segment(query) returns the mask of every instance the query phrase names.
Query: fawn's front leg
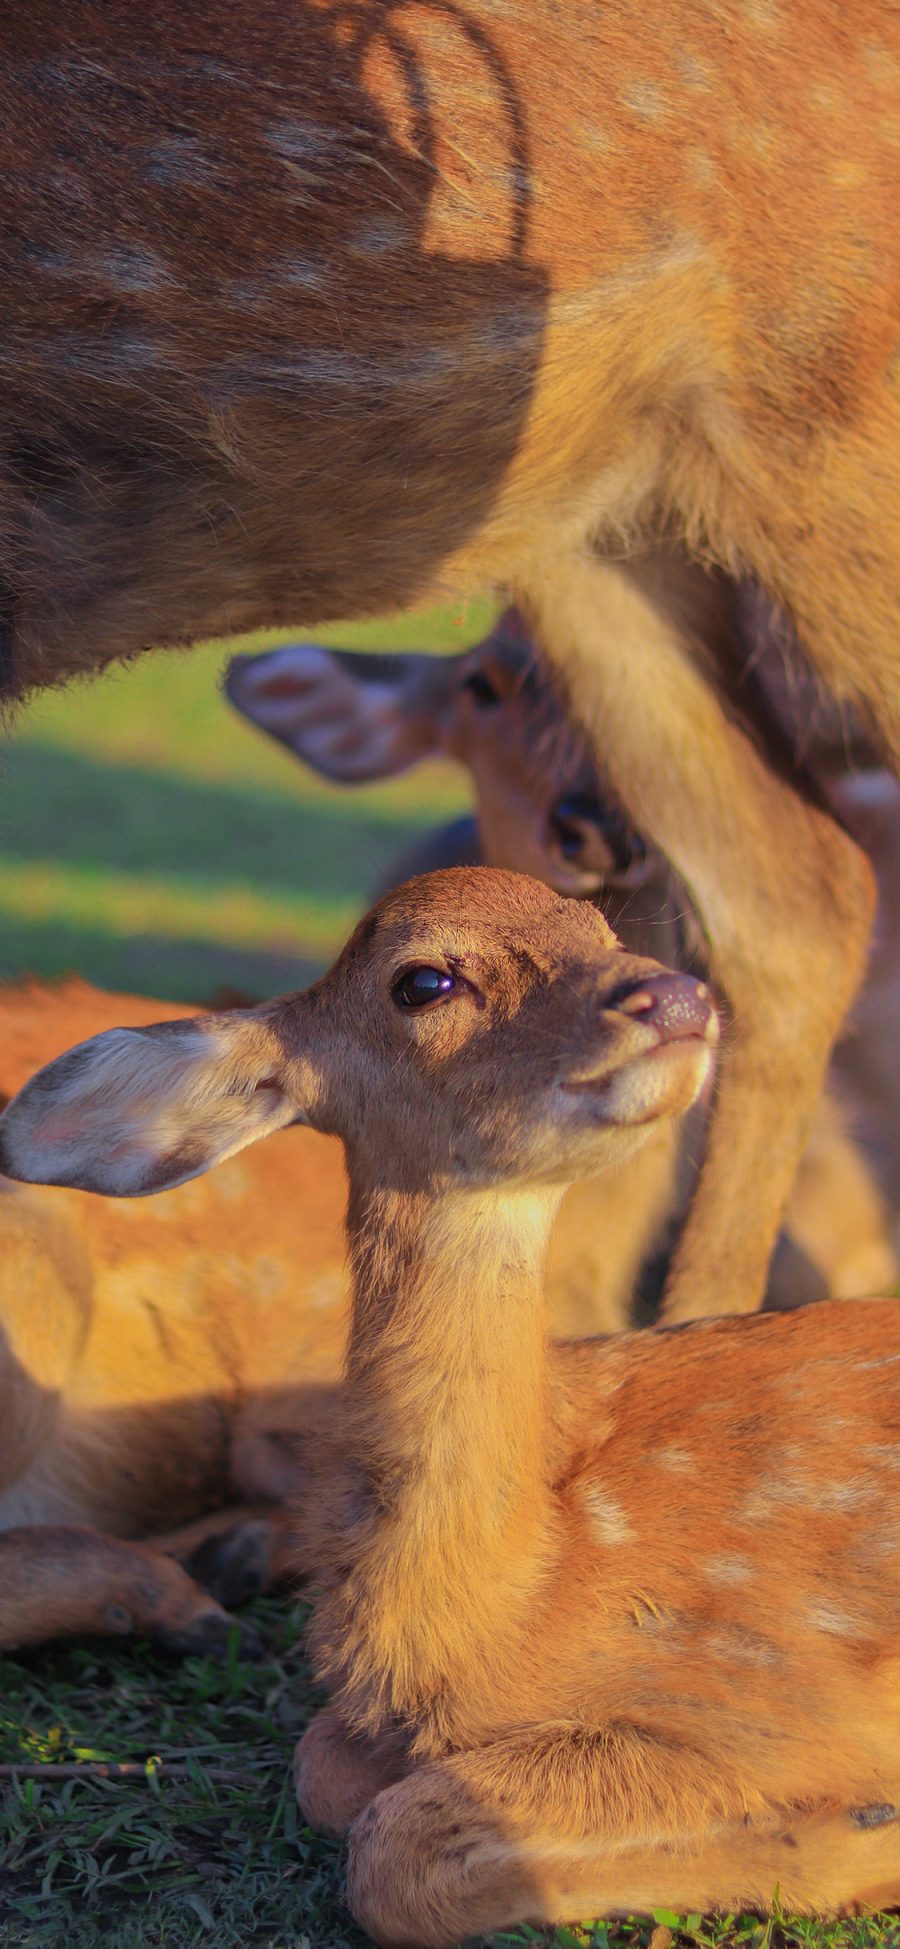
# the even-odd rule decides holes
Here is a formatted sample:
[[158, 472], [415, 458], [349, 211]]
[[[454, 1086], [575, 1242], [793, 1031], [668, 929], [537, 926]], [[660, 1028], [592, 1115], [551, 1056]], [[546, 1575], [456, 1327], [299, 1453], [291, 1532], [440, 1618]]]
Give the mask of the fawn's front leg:
[[631, 818], [669, 858], [689, 888], [708, 934], [711, 974], [731, 1014], [702, 1168], [668, 1282], [663, 1311], [668, 1320], [755, 1308], [762, 1300], [768, 1263], [833, 1042], [862, 974], [874, 903], [874, 881], [867, 859], [829, 815], [804, 799], [767, 760], [744, 730], [727, 715], [701, 660], [741, 652], [730, 640], [726, 598], [707, 577], [693, 583], [694, 570], [674, 569], [671, 600], [655, 564], [642, 585], [640, 563], [625, 570], [573, 549], [558, 553], [522, 600], [538, 638], [563, 677], [573, 706]]
[[341, 1836], [380, 1792], [402, 1777], [408, 1765], [406, 1749], [400, 1738], [364, 1739], [349, 1735], [332, 1706], [318, 1711], [297, 1745], [294, 1758], [294, 1783], [301, 1811], [309, 1824], [321, 1831]]
[[660, 1747], [623, 1727], [606, 1735], [550, 1728], [425, 1766], [376, 1796], [351, 1828], [347, 1900], [355, 1918], [377, 1942], [393, 1949], [444, 1949], [460, 1940], [519, 1925], [541, 1926], [667, 1907], [680, 1911], [769, 1909], [777, 1898], [787, 1909], [834, 1913], [866, 1903], [886, 1905], [900, 1895], [900, 1817], [896, 1808], [877, 1805], [802, 1815], [787, 1809], [724, 1813], [732, 1793], [700, 1755]]

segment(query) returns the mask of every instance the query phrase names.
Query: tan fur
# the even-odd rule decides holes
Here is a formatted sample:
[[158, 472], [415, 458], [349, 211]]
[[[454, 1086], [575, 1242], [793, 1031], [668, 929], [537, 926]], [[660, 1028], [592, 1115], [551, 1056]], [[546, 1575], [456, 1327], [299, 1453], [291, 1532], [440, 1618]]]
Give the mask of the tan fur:
[[[689, 895], [663, 858], [628, 821], [607, 777], [567, 716], [519, 616], [507, 609], [484, 641], [458, 657], [437, 659], [423, 654], [363, 656], [302, 643], [232, 660], [225, 684], [230, 700], [250, 721], [336, 783], [388, 776], [436, 753], [452, 756], [467, 769], [474, 795], [481, 855], [491, 865], [533, 874], [558, 890], [592, 899], [631, 953], [648, 954], [691, 972], [708, 972], [709, 951]], [[734, 703], [777, 751], [794, 747], [877, 867], [880, 903], [872, 964], [816, 1113], [784, 1216], [785, 1249], [770, 1268], [767, 1303], [791, 1305], [806, 1296], [854, 1297], [889, 1290], [900, 1278], [889, 1216], [870, 1163], [852, 1135], [860, 1126], [892, 1190], [892, 1160], [900, 1157], [900, 1132], [893, 1102], [900, 1003], [896, 916], [900, 906], [893, 853], [900, 843], [900, 794], [883, 774], [852, 775], [847, 729], [807, 687], [790, 691], [777, 647], [786, 634], [783, 620], [760, 614], [759, 598], [744, 590], [738, 612], [753, 655], [753, 687], [733, 671]], [[556, 1241], [572, 1239], [568, 1331], [614, 1330], [628, 1325], [639, 1267], [667, 1220], [683, 1212], [702, 1152], [702, 1123], [694, 1117], [686, 1130], [676, 1179], [673, 1128], [629, 1163], [628, 1202], [608, 1177], [570, 1190], [555, 1229]], [[471, 835], [454, 829], [420, 845], [405, 870], [428, 871], [446, 849], [471, 850]], [[680, 597], [687, 572], [674, 555], [658, 564], [660, 585]], [[781, 856], [779, 836], [769, 832], [770, 869]], [[783, 894], [790, 900], [794, 863], [785, 862]], [[729, 1303], [731, 1285], [719, 1289], [718, 1304]], [[713, 656], [715, 643], [697, 646]]]
[[[345, 1176], [338, 1142], [302, 1128], [271, 1136], [209, 1177], [130, 1205], [72, 1189], [22, 1188], [0, 1177], [0, 1550], [0, 1646], [89, 1631], [143, 1629], [176, 1641], [190, 1612], [209, 1630], [218, 1608], [160, 1553], [164, 1546], [186, 1559], [208, 1532], [227, 1530], [233, 1505], [274, 1512], [270, 1536], [261, 1540], [260, 1575], [285, 1568], [278, 1513], [296, 1473], [292, 1443], [296, 1431], [313, 1429], [341, 1368], [346, 1334], [348, 1289], [344, 1235]], [[575, 1186], [551, 1248], [547, 1285], [561, 1332], [613, 1330], [618, 1316], [617, 1294], [599, 1280], [602, 1269], [622, 1275], [641, 1253], [647, 1200], [666, 1201], [672, 1143], [663, 1139], [622, 1168], [613, 1238], [599, 1238]], [[169, 1002], [108, 994], [72, 979], [51, 988], [34, 983], [0, 991], [0, 1098], [5, 1100], [70, 1044], [116, 1027], [135, 1028], [183, 1015]]]
[[[300, 1744], [296, 1771], [305, 1817], [351, 1831], [348, 1891], [354, 1914], [378, 1941], [425, 1949], [514, 1924], [665, 1905], [732, 1908], [772, 1902], [823, 1912], [900, 1896], [900, 1788], [896, 1684], [900, 1311], [877, 1300], [550, 1347], [541, 1274], [545, 1239], [564, 1184], [628, 1155], [657, 1120], [685, 1111], [707, 1075], [714, 1021], [698, 984], [623, 953], [596, 912], [515, 875], [476, 870], [428, 876], [386, 897], [361, 925], [330, 975], [308, 991], [243, 1016], [218, 1015], [175, 1076], [169, 1024], [143, 1036], [98, 1111], [95, 1044], [87, 1043], [33, 1080], [5, 1113], [0, 1132], [7, 1169], [43, 1150], [43, 1167], [102, 1186], [124, 1161], [97, 1162], [97, 1116], [127, 1149], [128, 1180], [214, 1164], [221, 1140], [220, 1099], [241, 1096], [244, 1142], [254, 1141], [256, 1089], [280, 1092], [285, 1113], [342, 1136], [348, 1158], [354, 1301], [343, 1401], [297, 1456], [308, 1488], [296, 1509], [298, 1560], [316, 1573], [311, 1651], [333, 1703]], [[457, 986], [424, 1011], [399, 1006], [396, 985], [420, 966], [452, 973]], [[178, 1126], [183, 1149], [163, 1157], [152, 1133]]]
[[[639, 548], [673, 535], [699, 559], [752, 576], [784, 606], [823, 680], [875, 722], [893, 763], [900, 761], [900, 508], [898, 19], [891, 0], [861, 0], [850, 21], [837, 3], [668, 0], [538, 0], [364, 4], [348, 18], [325, 0], [207, 0], [94, 6], [76, 16], [44, 1], [8, 10], [0, 32], [0, 108], [10, 150], [0, 394], [0, 643], [8, 696], [153, 645], [391, 609], [440, 588], [503, 587], [517, 594], [591, 738], [609, 754], [614, 786], [689, 884], [710, 938], [714, 973], [735, 1018], [708, 1153], [668, 1288], [668, 1315], [710, 1309], [727, 1283], [736, 1308], [754, 1307], [831, 1045], [862, 971], [873, 894], [864, 861], [839, 831], [780, 781], [732, 722], [692, 660], [693, 621], [660, 605]], [[768, 937], [767, 986], [754, 975], [761, 932]], [[793, 874], [771, 873], [773, 831]]]
[[[213, 1643], [218, 1606], [159, 1548], [138, 1543], [234, 1504], [274, 1509], [291, 1477], [290, 1430], [340, 1368], [345, 1332], [344, 1176], [338, 1146], [312, 1132], [302, 1129], [273, 1137], [211, 1178], [129, 1206], [73, 1190], [20, 1187], [0, 1178], [0, 1553], [0, 1644], [7, 1646], [74, 1632], [144, 1630], [186, 1649], [188, 1620]], [[140, 1026], [184, 1014], [169, 1003], [105, 994], [73, 979], [53, 989], [34, 984], [0, 993], [0, 1091], [6, 1098], [65, 1046], [113, 1025]], [[196, 1539], [186, 1533], [171, 1545], [186, 1557]], [[278, 1559], [277, 1524], [270, 1541]]]

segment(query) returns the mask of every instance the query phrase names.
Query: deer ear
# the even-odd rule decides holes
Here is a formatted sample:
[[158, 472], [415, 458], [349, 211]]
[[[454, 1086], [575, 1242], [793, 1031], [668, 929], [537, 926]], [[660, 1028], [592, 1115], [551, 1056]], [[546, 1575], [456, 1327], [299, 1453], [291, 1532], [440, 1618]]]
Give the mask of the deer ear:
[[340, 783], [360, 783], [393, 776], [443, 749], [445, 721], [457, 658], [434, 658], [418, 654], [381, 656], [335, 651], [306, 642], [257, 656], [235, 657], [226, 673], [225, 692], [234, 706], [255, 725], [286, 746], [322, 776]]
[[113, 1196], [140, 1196], [168, 1189], [204, 1172], [242, 1147], [293, 1121], [304, 1120], [304, 1111], [288, 1092], [272, 1034], [247, 1011], [173, 1022], [133, 1030], [111, 1029], [75, 1047], [38, 1072], [0, 1116], [0, 1172], [29, 1182], [64, 1185]]

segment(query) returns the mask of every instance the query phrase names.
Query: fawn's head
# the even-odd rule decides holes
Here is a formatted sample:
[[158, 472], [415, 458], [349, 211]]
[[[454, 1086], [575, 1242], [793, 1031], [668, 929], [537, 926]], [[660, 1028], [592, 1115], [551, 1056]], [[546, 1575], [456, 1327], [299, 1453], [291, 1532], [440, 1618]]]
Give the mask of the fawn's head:
[[372, 657], [301, 642], [258, 655], [234, 657], [225, 680], [226, 695], [241, 714], [325, 777], [345, 785], [393, 776], [431, 756], [451, 756], [467, 768], [472, 782], [486, 863], [535, 876], [562, 893], [592, 897], [632, 895], [655, 871], [645, 841], [630, 823], [579, 732], [573, 727], [516, 609], [502, 613], [489, 635], [465, 654], [443, 657], [412, 653]]
[[71, 1050], [33, 1078], [0, 1119], [0, 1167], [12, 1176], [126, 1196], [168, 1189], [277, 1128], [298, 1120], [343, 1137], [353, 1167], [371, 1179], [408, 1188], [443, 1183], [478, 1186], [517, 1181], [565, 1183], [629, 1153], [658, 1118], [686, 1111], [706, 1079], [716, 1035], [716, 1017], [701, 983], [624, 952], [598, 912], [518, 875], [475, 867], [428, 875], [387, 895], [362, 921], [330, 973], [308, 990], [259, 1007], [133, 1031], [113, 1030]]

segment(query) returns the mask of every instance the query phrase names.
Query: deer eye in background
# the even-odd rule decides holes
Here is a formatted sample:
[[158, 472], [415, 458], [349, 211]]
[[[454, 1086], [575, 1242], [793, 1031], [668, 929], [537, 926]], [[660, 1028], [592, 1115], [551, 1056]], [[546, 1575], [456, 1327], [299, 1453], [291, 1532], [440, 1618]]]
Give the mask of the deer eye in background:
[[421, 967], [408, 970], [395, 984], [392, 991], [393, 998], [398, 1007], [406, 1009], [420, 1009], [434, 1003], [446, 1000], [455, 992], [459, 984], [453, 976], [433, 968]]
[[463, 686], [472, 696], [478, 705], [483, 708], [489, 708], [497, 705], [501, 702], [499, 694], [489, 679], [483, 673], [475, 671], [464, 679]]

